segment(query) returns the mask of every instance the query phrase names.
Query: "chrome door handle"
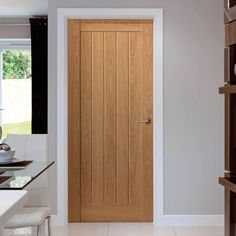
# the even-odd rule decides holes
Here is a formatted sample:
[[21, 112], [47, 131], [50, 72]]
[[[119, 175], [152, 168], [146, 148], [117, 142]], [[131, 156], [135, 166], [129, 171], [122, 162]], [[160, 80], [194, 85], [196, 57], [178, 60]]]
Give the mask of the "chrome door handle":
[[151, 123], [151, 119], [147, 119], [143, 120], [137, 120], [136, 123], [150, 124]]

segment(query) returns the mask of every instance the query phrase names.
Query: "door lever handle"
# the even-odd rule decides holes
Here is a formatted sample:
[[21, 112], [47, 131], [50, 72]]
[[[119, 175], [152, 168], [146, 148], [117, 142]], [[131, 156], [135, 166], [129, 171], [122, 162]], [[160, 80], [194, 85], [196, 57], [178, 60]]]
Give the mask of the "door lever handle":
[[136, 123], [150, 124], [151, 123], [151, 119], [147, 119], [143, 120], [137, 120]]

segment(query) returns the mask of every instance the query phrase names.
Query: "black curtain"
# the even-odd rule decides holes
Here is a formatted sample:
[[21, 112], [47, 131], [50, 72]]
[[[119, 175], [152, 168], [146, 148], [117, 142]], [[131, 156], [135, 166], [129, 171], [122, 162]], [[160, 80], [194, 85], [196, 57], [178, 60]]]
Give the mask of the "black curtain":
[[43, 18], [30, 18], [31, 32], [31, 39], [32, 69], [32, 134], [47, 134], [48, 130], [48, 22], [47, 18], [43, 17]]

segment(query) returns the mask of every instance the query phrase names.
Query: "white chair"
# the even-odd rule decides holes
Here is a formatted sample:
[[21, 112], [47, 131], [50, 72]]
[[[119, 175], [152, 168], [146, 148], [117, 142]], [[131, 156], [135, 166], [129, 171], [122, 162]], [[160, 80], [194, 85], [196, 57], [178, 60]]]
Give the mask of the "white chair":
[[[48, 235], [50, 236], [51, 234], [50, 218], [51, 210], [49, 188], [49, 183], [47, 171], [40, 176], [27, 186], [28, 193], [28, 201], [25, 207], [17, 214], [10, 219], [5, 225], [5, 229], [12, 229], [30, 227], [36, 227], [37, 231], [37, 235], [41, 235], [41, 225], [45, 225], [44, 224], [47, 219], [48, 225]], [[28, 160], [43, 161], [48, 160], [48, 135], [35, 135], [37, 134], [29, 135], [14, 135], [12, 134], [7, 136], [5, 142], [10, 145], [11, 148], [16, 149], [16, 153], [15, 154], [16, 158]]]

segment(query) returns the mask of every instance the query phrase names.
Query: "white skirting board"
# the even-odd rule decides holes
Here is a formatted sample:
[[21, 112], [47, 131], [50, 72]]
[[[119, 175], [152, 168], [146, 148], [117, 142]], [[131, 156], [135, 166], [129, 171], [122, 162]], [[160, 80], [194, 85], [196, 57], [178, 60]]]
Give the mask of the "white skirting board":
[[[224, 224], [224, 215], [164, 215], [160, 217], [157, 217], [156, 221], [153, 223], [159, 226], [219, 226]], [[52, 226], [64, 226], [66, 222], [62, 222], [59, 217], [56, 216], [58, 215], [53, 215], [52, 218]]]
[[224, 215], [165, 215], [161, 217], [157, 217], [156, 221], [154, 223], [161, 226], [214, 226], [223, 225], [224, 223]]

